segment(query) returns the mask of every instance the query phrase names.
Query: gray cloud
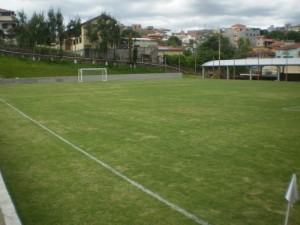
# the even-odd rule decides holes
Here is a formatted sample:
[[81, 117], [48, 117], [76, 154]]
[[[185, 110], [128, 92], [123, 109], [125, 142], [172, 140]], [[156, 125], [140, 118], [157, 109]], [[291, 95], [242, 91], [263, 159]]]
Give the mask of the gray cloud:
[[63, 1], [59, 0], [53, 0], [49, 1], [43, 0], [11, 0], [5, 2], [5, 5], [0, 3], [0, 8], [10, 9], [16, 11], [24, 10], [29, 17], [35, 11], [40, 12], [42, 11], [47, 12], [50, 7], [56, 8], [60, 8], [66, 19], [79, 14], [83, 21], [97, 16], [104, 11], [109, 13], [126, 25], [130, 25], [133, 23], [139, 23], [145, 26], [152, 25], [158, 27], [163, 27], [178, 31], [183, 29], [196, 28], [204, 28], [205, 25], [210, 28], [217, 27], [227, 27], [237, 23], [242, 23], [246, 25], [265, 28], [271, 25], [282, 25], [289, 22], [296, 24], [300, 24], [300, 7], [298, 7], [298, 0], [262, 0], [258, 1], [248, 0], [191, 0], [187, 1], [183, 0], [108, 0], [67, 0]]

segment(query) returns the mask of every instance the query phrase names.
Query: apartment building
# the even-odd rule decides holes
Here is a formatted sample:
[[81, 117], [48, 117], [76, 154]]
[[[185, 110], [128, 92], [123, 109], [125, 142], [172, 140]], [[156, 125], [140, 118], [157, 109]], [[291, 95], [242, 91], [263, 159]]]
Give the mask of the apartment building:
[[260, 28], [250, 28], [242, 24], [236, 24], [232, 26], [232, 27], [224, 29], [224, 31], [223, 35], [229, 38], [229, 39], [231, 43], [232, 44], [237, 47], [238, 45], [238, 40], [241, 38], [246, 40], [247, 39], [250, 41], [251, 45], [251, 46], [255, 47], [257, 43], [257, 37], [260, 36]]
[[0, 37], [5, 38], [3, 39], [9, 38], [10, 34], [10, 30], [15, 27], [15, 16], [16, 16], [14, 11], [12, 11], [0, 8]]

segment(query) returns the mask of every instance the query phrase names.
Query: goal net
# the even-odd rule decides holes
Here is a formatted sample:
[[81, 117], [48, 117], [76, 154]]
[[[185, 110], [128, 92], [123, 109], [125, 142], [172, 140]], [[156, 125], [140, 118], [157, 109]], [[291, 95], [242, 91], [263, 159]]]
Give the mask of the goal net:
[[80, 68], [82, 69], [78, 69], [78, 82], [83, 82], [84, 77], [87, 77], [84, 79], [88, 79], [88, 76], [93, 76], [97, 75], [100, 76], [100, 80], [105, 81], [107, 81], [108, 80], [107, 75], [107, 68]]

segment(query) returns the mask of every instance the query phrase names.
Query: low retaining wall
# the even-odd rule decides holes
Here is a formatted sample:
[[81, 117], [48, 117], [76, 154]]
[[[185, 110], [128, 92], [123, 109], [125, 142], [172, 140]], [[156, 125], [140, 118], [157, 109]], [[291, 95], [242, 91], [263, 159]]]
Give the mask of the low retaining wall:
[[9, 194], [6, 187], [6, 186], [0, 170], [0, 225], [22, 225], [22, 224], [18, 216], [13, 203]]
[[[77, 82], [79, 77], [75, 76], [65, 76], [63, 77], [50, 77], [28, 78], [15, 78], [1, 79], [0, 77], [0, 84], [22, 84], [43, 83], [68, 82]], [[155, 73], [153, 74], [132, 74], [112, 75], [108, 75], [108, 81], [119, 80], [142, 80], [163, 79], [177, 79], [182, 78], [182, 73]], [[83, 81], [101, 81], [103, 76], [99, 75], [86, 75], [88, 76], [83, 76]]]

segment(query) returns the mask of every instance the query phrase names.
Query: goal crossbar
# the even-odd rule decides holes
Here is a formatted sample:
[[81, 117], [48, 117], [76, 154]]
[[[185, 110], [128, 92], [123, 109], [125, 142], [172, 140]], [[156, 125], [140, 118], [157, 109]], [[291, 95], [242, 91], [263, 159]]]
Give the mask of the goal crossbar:
[[89, 72], [88, 75], [99, 75], [97, 76], [101, 75], [101, 77], [102, 81], [106, 81], [108, 80], [107, 75], [107, 68], [80, 68], [82, 69], [78, 69], [78, 82], [83, 82], [84, 71], [88, 71]]

